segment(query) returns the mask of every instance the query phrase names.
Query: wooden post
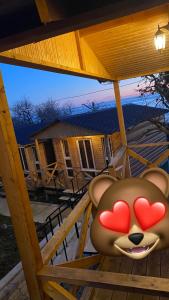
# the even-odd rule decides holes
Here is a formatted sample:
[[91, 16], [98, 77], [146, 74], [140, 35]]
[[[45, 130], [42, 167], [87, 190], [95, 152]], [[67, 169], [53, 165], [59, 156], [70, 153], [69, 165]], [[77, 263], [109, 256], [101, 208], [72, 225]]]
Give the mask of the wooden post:
[[20, 254], [27, 284], [31, 300], [44, 300], [42, 291], [38, 283], [36, 272], [42, 268], [43, 264], [35, 227], [33, 220], [31, 207], [25, 181], [20, 159], [12, 121], [10, 115], [3, 84], [2, 76], [0, 73], [0, 171], [6, 194], [8, 204], [10, 212], [18, 247]]
[[43, 168], [41, 156], [40, 151], [39, 144], [37, 139], [35, 139], [35, 145], [36, 149], [39, 162], [41, 175], [43, 184], [45, 185], [45, 182], [46, 176], [45, 172]]
[[[125, 126], [123, 113], [123, 109], [122, 109], [120, 93], [119, 85], [118, 81], [114, 81], [113, 83], [114, 87], [115, 98], [116, 102], [117, 111], [119, 126], [121, 139], [122, 145], [127, 147], [127, 140]], [[131, 175], [130, 168], [129, 158], [127, 154], [126, 155], [126, 162], [125, 177], [129, 177]]]

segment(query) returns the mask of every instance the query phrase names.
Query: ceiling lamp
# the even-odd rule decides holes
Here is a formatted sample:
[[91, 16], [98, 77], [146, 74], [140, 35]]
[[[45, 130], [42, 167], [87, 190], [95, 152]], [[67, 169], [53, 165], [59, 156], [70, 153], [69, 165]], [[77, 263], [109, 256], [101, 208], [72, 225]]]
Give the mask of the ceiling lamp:
[[166, 39], [165, 35], [165, 31], [169, 31], [169, 22], [167, 25], [160, 27], [158, 24], [158, 29], [155, 35], [154, 40], [156, 50], [162, 51], [161, 50], [165, 49]]

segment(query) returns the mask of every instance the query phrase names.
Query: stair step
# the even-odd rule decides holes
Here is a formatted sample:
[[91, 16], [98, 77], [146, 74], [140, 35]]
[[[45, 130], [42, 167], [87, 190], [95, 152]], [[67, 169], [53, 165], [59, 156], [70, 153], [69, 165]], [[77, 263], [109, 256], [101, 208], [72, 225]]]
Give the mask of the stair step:
[[64, 188], [63, 193], [70, 193], [70, 194], [74, 193], [72, 189], [65, 189]]
[[67, 201], [71, 199], [71, 201], [74, 201], [76, 199], [74, 197], [66, 196], [63, 196], [59, 197], [59, 200]]

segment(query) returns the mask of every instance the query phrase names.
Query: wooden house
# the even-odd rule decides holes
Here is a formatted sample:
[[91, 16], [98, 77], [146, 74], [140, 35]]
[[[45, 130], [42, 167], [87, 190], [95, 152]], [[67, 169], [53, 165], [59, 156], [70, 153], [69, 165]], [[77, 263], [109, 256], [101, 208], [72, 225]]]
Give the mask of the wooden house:
[[[130, 177], [130, 168], [129, 157], [131, 156], [149, 168], [157, 166], [169, 156], [168, 148], [152, 163], [128, 146], [118, 80], [169, 71], [169, 50], [168, 39], [166, 39], [166, 51], [159, 51], [155, 49], [153, 41], [158, 29], [158, 25], [168, 32], [168, 25], [169, 4], [168, 0], [158, 0], [140, 1], [136, 0], [76, 1], [28, 0], [24, 1], [18, 0], [10, 1], [2, 0], [0, 4], [0, 62], [57, 72], [81, 76], [101, 81], [112, 81], [114, 88], [122, 147], [125, 151], [123, 158], [123, 177]], [[2, 76], [0, 76], [0, 171], [5, 189], [20, 255], [31, 300], [62, 299], [77, 299], [76, 292], [78, 286], [83, 286], [86, 292], [83, 299], [117, 299], [119, 295], [121, 299], [150, 299], [147, 295], [153, 295], [153, 300], [164, 296], [168, 298], [169, 294], [168, 252], [161, 253], [162, 260], [160, 255], [132, 266], [130, 261], [113, 260], [97, 255], [83, 257], [83, 253], [92, 205], [87, 192], [66, 219], [60, 229], [56, 231], [41, 252], [38, 241], [23, 172], [8, 106]], [[82, 225], [80, 238], [74, 260], [57, 265], [50, 264], [52, 257], [82, 214], [84, 221]], [[154, 147], [168, 145], [168, 142], [153, 143], [133, 145], [134, 149], [143, 147], [150, 149]], [[73, 286], [68, 290], [60, 283], [65, 282]], [[89, 267], [99, 264], [97, 271]], [[110, 167], [110, 173], [115, 170]], [[37, 141], [35, 142], [39, 153]], [[131, 293], [136, 292], [137, 297]], [[163, 49], [165, 43], [161, 43]]]
[[[42, 173], [42, 177], [46, 175], [46, 182], [42, 183], [47, 185], [48, 176], [45, 172], [52, 163], [55, 168], [55, 172], [54, 176], [57, 177], [56, 171], [63, 171], [65, 175], [61, 177], [61, 182], [65, 188], [72, 188], [76, 190], [82, 186], [94, 176], [95, 176], [110, 163], [112, 157], [115, 156], [121, 145], [119, 127], [116, 107], [113, 108], [75, 115], [59, 120], [41, 129], [31, 137], [38, 140], [40, 153], [40, 165], [38, 169], [39, 174], [41, 167]], [[150, 120], [159, 117], [164, 118], [164, 114], [168, 112], [167, 110], [132, 104], [123, 106], [124, 119], [127, 137], [129, 144], [135, 144], [142, 136], [142, 143], [151, 141], [151, 131], [156, 128], [151, 125]], [[166, 146], [156, 149], [151, 149], [145, 157], [151, 161], [155, 161]], [[132, 176], [137, 175], [143, 171], [143, 167], [132, 161], [131, 165]], [[155, 130], [154, 142], [166, 142], [166, 135]], [[36, 172], [37, 167], [34, 160], [30, 162], [32, 156], [27, 155], [28, 164], [34, 164], [34, 172]], [[27, 145], [26, 149], [31, 154], [31, 147]], [[140, 155], [145, 154], [142, 148]], [[58, 164], [56, 169], [55, 164]], [[145, 135], [149, 133], [148, 137]]]

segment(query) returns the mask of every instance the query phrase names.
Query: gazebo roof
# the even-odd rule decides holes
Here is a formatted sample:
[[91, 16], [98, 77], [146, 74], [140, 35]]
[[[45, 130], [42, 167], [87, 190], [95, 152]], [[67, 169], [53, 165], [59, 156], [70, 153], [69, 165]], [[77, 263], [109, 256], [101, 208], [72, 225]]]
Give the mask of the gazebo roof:
[[[169, 10], [168, 1], [161, 0], [137, 1], [128, 1], [124, 0], [118, 1], [80, 1], [81, 8], [76, 0], [76, 4], [70, 8], [67, 1], [60, 1], [60, 7], [53, 1], [44, 1], [46, 8], [40, 5], [41, 1], [36, 0], [37, 8], [34, 2], [28, 0], [23, 2], [14, 0], [12, 5], [4, 1], [1, 12], [0, 48], [0, 51], [8, 50], [0, 53], [0, 62], [4, 62], [57, 72], [65, 73], [94, 78], [102, 80], [119, 80], [169, 70], [169, 44], [167, 40], [167, 46], [165, 51], [160, 53], [155, 50], [153, 41], [154, 35], [157, 30], [158, 24], [161, 26], [168, 24], [168, 12]], [[17, 17], [17, 13], [21, 15], [21, 9], [23, 12], [22, 18], [16, 23], [3, 23], [7, 18], [13, 20]], [[32, 13], [32, 18], [27, 17]]]

